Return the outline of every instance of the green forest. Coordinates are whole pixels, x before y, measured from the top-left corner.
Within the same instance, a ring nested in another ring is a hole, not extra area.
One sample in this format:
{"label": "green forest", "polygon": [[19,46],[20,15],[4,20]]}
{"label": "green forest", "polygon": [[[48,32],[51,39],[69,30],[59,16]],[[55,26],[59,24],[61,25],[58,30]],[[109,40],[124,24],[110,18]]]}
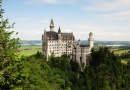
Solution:
{"label": "green forest", "polygon": [[83,69],[82,67],[79,67],[78,63],[74,61],[70,60],[69,56],[65,55],[63,55],[60,57],[54,57],[52,56],[49,61],[46,61],[46,57],[42,56],[40,52],[37,52],[37,54],[27,57],[22,56],[22,60],[25,61],[24,63],[27,69],[28,68],[29,69],[28,78],[26,82],[26,84],[23,88],[28,90],[129,90],[130,88],[130,66],[129,64],[125,65],[121,63],[120,59],[125,57],[123,57],[115,56],[114,53],[110,52],[108,48],[101,48],[97,51],[92,50],[92,54],[91,55],[92,57],[90,61],[90,65],[87,67]]}
{"label": "green forest", "polygon": [[[91,51],[91,57],[89,61],[89,66],[88,66],[84,68],[79,66],[79,65],[76,61],[72,60],[71,60],[69,55],[62,55],[61,57],[57,57],[51,56],[48,61],[46,61],[46,57],[42,55],[39,51],[35,54],[28,56],[19,56],[17,52],[16,52],[20,47],[19,38],[11,38],[11,35],[15,33],[14,31],[10,31],[10,29],[14,27],[14,24],[10,25],[8,19],[4,19],[3,15],[5,12],[3,8],[2,10],[2,0],[0,0],[0,90],[130,90],[130,61],[126,64],[121,63],[122,58],[123,59],[129,59],[130,57],[130,52],[124,53],[120,55],[115,55],[109,48],[105,47],[100,47],[97,51],[93,48]],[[16,36],[18,34],[16,31]]]}

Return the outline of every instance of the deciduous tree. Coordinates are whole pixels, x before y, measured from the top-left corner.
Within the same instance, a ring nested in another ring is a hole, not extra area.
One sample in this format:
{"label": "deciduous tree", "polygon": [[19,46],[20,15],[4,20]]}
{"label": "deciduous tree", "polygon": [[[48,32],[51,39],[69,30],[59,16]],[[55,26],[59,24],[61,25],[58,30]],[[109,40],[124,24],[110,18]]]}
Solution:
{"label": "deciduous tree", "polygon": [[11,35],[15,32],[13,31],[9,31],[10,28],[13,28],[14,24],[10,25],[9,24],[8,19],[4,19],[3,17],[4,9],[2,9],[2,0],[0,0],[0,89],[4,90],[8,90],[16,88],[21,88],[24,84],[25,79],[26,81],[27,75],[27,69],[24,69],[23,61],[20,58],[19,59],[17,54],[16,51],[20,46],[18,37],[17,39],[13,38],[11,38]]}

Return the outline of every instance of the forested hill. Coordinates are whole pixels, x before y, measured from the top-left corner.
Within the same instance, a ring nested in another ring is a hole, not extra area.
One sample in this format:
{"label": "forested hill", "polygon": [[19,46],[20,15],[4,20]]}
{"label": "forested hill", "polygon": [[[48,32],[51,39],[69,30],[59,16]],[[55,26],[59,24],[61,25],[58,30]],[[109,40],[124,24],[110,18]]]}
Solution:
{"label": "forested hill", "polygon": [[122,57],[116,56],[115,57],[114,53],[110,52],[108,48],[101,48],[97,51],[92,50],[92,54],[91,55],[92,57],[90,61],[90,65],[84,69],[81,69],[81,67],[79,67],[78,63],[69,59],[69,56],[65,55],[63,55],[60,57],[54,57],[52,56],[49,61],[46,61],[46,58],[42,56],[40,52],[37,52],[37,54],[27,57],[23,57],[21,58],[25,61],[25,65],[30,71],[29,70],[28,82],[24,88],[34,90],[129,90],[130,88],[130,66],[129,64],[125,65],[120,62],[120,58]]}

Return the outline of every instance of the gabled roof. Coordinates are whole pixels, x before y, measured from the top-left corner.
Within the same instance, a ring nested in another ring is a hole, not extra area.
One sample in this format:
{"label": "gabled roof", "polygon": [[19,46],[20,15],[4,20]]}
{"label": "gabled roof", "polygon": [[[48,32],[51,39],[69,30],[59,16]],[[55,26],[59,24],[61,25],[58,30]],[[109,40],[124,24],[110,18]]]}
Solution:
{"label": "gabled roof", "polygon": [[[57,40],[58,40],[58,33],[54,31],[46,31],[46,33],[45,34],[48,39]],[[61,39],[64,40],[73,40],[74,38],[74,37],[73,33],[61,33]]]}
{"label": "gabled roof", "polygon": [[61,33],[62,39],[65,39],[70,40],[74,39],[73,33]]}
{"label": "gabled roof", "polygon": [[48,31],[47,33],[46,31],[46,35],[48,38],[49,39],[57,40],[58,39],[58,35],[57,32],[52,31]]}

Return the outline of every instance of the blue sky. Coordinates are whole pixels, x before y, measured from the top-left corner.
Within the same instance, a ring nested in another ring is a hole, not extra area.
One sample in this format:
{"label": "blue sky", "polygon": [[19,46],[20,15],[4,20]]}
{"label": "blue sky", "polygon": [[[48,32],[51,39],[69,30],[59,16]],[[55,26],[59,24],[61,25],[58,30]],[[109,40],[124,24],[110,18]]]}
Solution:
{"label": "blue sky", "polygon": [[62,32],[73,32],[75,36],[76,39],[87,40],[89,32],[93,32],[95,41],[96,40],[100,40],[121,41],[130,41],[130,0],[3,0],[3,4],[2,6],[5,10],[4,18],[9,18],[9,20],[10,24],[14,22],[15,22],[15,25],[13,29],[10,29],[20,33],[17,36],[13,35],[13,37],[18,37],[22,40],[41,40],[41,37],[44,32],[44,28],[48,31],[50,30],[49,27],[50,22],[51,18],[53,18],[55,26],[54,30],[58,32],[59,25],[60,27]]}

